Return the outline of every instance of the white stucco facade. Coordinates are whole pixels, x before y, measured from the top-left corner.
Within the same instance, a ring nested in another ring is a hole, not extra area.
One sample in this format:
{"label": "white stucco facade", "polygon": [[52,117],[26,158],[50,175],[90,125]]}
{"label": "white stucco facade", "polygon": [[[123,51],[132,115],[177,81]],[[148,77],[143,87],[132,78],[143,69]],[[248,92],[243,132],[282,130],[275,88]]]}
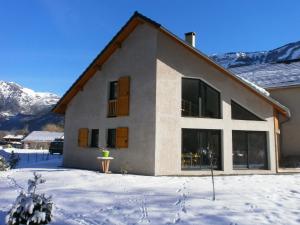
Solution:
{"label": "white stucco facade", "polygon": [[284,103],[290,110],[292,115],[290,119],[285,119],[281,126],[281,147],[280,152],[282,157],[295,157],[293,156],[300,157],[300,130],[299,132],[300,126],[300,104],[298,103],[300,98],[300,86],[294,86],[296,87],[290,86],[292,87],[274,88],[269,90],[273,98],[277,99],[279,101]]}
{"label": "white stucco facade", "polygon": [[[163,33],[145,23],[136,28],[122,44],[121,48],[116,51],[104,64],[101,69],[92,77],[71,101],[68,105],[65,116],[64,166],[98,170],[100,165],[96,158],[102,153],[95,148],[79,148],[77,142],[79,128],[99,129],[99,146],[106,146],[106,132],[108,128],[129,127],[129,147],[125,149],[111,149],[111,155],[115,158],[111,164],[111,172],[119,172],[125,168],[129,173],[151,175],[205,175],[210,172],[201,170],[185,171],[181,169],[181,133],[183,128],[208,129],[216,129],[221,130],[222,161],[222,168],[216,174],[235,174],[276,173],[276,158],[274,129],[273,106],[268,102],[198,57],[183,46],[179,45]],[[220,92],[221,102],[221,119],[195,118],[181,117],[181,81],[183,77],[190,77],[202,80]],[[233,170],[232,153],[232,130],[259,131],[265,131],[267,135],[267,144],[268,170]],[[122,76],[130,76],[130,111],[129,116],[111,118],[107,118],[107,107],[109,82],[116,80]],[[236,101],[264,119],[264,121],[244,121],[231,119],[231,99]]]}

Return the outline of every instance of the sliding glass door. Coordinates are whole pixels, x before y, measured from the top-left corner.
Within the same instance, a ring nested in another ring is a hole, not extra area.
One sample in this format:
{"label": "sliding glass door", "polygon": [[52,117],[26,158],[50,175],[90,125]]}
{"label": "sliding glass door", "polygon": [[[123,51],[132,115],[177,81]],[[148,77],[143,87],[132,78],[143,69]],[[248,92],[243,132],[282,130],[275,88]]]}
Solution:
{"label": "sliding glass door", "polygon": [[266,132],[254,131],[233,131],[232,135],[233,145],[233,169],[268,169],[267,150],[267,145]]}
{"label": "sliding glass door", "polygon": [[182,160],[181,165],[183,170],[201,170],[210,169],[209,149],[213,152],[214,164],[214,169],[221,169],[221,134],[220,130],[211,130],[189,129],[182,129]]}

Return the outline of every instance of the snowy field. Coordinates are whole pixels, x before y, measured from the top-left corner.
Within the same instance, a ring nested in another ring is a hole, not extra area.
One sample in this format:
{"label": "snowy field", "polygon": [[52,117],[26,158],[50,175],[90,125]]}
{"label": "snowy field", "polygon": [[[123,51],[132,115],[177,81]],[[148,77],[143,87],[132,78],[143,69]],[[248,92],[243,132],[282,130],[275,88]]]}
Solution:
{"label": "snowy field", "polygon": [[208,224],[212,225],[225,224],[229,225],[242,224],[256,225],[267,224],[300,224],[300,175],[266,175],[244,176],[228,176],[216,177],[216,201],[211,201],[211,177],[155,177],[113,174],[103,174],[98,172],[63,168],[61,166],[61,155],[54,158],[30,163],[24,168],[20,168],[5,172],[0,172],[0,225],[4,224],[4,218],[22,187],[27,188],[27,179],[32,177],[32,172],[37,171],[48,181],[39,187],[38,192],[43,192],[53,196],[54,206],[54,219],[51,224],[57,225],[141,224]]}

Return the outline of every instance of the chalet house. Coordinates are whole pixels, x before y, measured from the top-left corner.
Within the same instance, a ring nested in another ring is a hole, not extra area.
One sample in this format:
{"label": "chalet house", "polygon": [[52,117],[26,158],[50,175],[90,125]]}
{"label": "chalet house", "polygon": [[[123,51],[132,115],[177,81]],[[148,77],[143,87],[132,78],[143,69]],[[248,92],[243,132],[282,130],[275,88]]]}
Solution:
{"label": "chalet house", "polygon": [[209,152],[212,151],[215,159],[214,167],[216,174],[259,174],[276,173],[278,165],[280,122],[290,117],[290,110],[268,95],[265,90],[225,69],[195,48],[195,33],[187,33],[184,41],[161,25],[136,12],[75,82],[56,105],[53,111],[65,115],[64,166],[98,170],[100,165],[96,158],[102,154],[97,147],[108,147],[114,159],[111,163],[111,172],[119,172],[124,169],[131,173],[149,175],[205,175],[209,173]]}

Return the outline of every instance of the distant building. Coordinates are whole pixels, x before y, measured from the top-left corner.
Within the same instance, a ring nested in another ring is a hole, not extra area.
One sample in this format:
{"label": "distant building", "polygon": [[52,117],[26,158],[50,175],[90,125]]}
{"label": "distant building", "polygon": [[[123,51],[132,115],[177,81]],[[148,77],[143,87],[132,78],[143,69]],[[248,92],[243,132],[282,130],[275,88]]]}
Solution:
{"label": "distant building", "polygon": [[12,135],[10,134],[3,137],[3,138],[6,143],[10,144],[17,143],[21,143],[22,139],[23,141],[24,135]]}
{"label": "distant building", "polygon": [[34,131],[24,138],[22,142],[24,148],[35,149],[49,149],[50,143],[56,139],[62,139],[64,138],[64,134],[63,132],[59,132],[41,131]]}

